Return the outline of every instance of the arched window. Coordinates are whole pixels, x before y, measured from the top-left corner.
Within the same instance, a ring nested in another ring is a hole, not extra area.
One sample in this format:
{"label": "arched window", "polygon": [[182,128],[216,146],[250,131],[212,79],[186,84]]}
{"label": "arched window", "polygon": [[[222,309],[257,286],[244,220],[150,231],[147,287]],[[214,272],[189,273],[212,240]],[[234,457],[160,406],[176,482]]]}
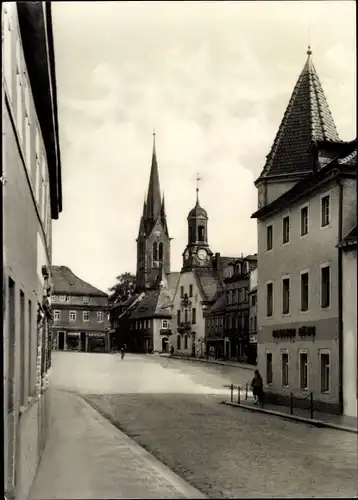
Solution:
{"label": "arched window", "polygon": [[157,260],[162,261],[163,259],[163,244],[161,241],[159,244],[159,259]]}
{"label": "arched window", "polygon": [[188,337],[189,336],[185,335],[184,340],[184,349],[188,349]]}
{"label": "arched window", "polygon": [[157,261],[157,253],[158,251],[157,242],[154,242],[153,245],[153,261]]}
{"label": "arched window", "polygon": [[181,338],[180,333],[177,337],[177,349],[180,350],[181,348]]}
{"label": "arched window", "polygon": [[198,241],[205,241],[205,227],[203,226],[198,226]]}

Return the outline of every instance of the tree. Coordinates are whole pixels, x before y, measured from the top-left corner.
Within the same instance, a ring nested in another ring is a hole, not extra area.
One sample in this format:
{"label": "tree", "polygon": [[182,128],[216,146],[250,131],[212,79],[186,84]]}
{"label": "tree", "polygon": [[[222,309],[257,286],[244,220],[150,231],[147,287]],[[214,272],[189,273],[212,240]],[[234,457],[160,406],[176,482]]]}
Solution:
{"label": "tree", "polygon": [[110,295],[109,296],[109,304],[112,305],[116,302],[123,302],[132,297],[134,293],[136,284],[136,276],[128,272],[125,272],[116,277],[117,283],[113,287],[109,288]]}

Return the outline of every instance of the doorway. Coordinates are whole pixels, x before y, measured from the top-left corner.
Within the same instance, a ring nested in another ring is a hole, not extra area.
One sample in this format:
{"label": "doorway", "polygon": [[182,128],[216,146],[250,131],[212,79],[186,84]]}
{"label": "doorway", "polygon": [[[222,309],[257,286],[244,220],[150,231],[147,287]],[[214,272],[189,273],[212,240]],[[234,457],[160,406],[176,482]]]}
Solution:
{"label": "doorway", "polygon": [[165,353],[167,352],[168,340],[168,338],[167,337],[163,337],[162,340],[162,352]]}
{"label": "doorway", "polygon": [[86,352],[86,334],[85,332],[81,332],[80,335],[80,351],[82,352]]}
{"label": "doorway", "polygon": [[58,350],[64,350],[65,346],[65,332],[63,331],[59,331],[57,335],[58,335]]}

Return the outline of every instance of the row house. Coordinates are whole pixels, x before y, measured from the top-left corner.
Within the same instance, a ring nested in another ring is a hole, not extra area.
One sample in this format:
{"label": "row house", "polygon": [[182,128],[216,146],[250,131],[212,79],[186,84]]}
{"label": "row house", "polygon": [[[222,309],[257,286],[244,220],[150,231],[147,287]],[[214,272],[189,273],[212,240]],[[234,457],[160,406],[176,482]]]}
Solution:
{"label": "row house", "polygon": [[51,330],[53,349],[62,351],[73,350],[88,352],[110,352],[110,329],[108,295],[78,277],[67,266],[53,266],[53,282],[52,301],[53,321]]}
{"label": "row house", "polygon": [[[357,415],[356,359],[356,301],[351,308],[353,298],[347,294],[351,280],[344,282],[343,238],[351,233],[356,225],[356,141],[346,142],[340,140],[309,50],[306,63],[296,85],[265,166],[257,182],[259,208],[252,217],[257,218],[258,238],[258,367],[263,376],[267,397],[277,402],[287,403],[291,393],[302,400],[312,394],[316,409],[348,414]],[[351,269],[356,269],[356,254],[351,253]]]}
{"label": "row house", "polygon": [[250,352],[251,356],[250,359],[250,363],[256,364],[257,358],[257,333],[258,329],[257,318],[257,269],[255,269],[250,273],[249,288],[248,296],[249,306],[249,338]]}
{"label": "row house", "polygon": [[1,8],[2,40],[2,174],[0,186],[3,202],[3,356],[4,368],[3,427],[4,433],[3,488],[7,499],[27,500],[46,441],[48,427],[49,397],[48,389],[51,360],[51,344],[49,340],[49,329],[51,318],[50,302],[52,274],[52,219],[58,219],[62,210],[60,149],[57,116],[56,83],[52,26],[50,2],[2,2]]}

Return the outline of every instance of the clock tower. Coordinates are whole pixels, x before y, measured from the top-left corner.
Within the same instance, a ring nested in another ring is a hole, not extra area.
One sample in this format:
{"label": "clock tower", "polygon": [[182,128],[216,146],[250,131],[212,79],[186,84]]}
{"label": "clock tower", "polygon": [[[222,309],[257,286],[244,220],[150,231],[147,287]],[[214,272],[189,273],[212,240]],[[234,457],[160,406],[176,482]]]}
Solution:
{"label": "clock tower", "polygon": [[195,268],[208,267],[212,267],[212,256],[213,254],[209,247],[208,241],[207,228],[208,217],[206,210],[201,207],[199,201],[199,182],[201,179],[197,175],[196,203],[193,209],[189,213],[187,218],[188,224],[188,242],[185,250],[183,254],[183,271]]}
{"label": "clock tower", "polygon": [[170,239],[167,226],[165,209],[164,196],[161,198],[158,167],[156,154],[155,141],[155,133],[153,133],[153,148],[151,168],[149,184],[147,196],[144,202],[137,240],[137,262],[136,283],[137,291],[156,288],[158,283],[158,277],[161,276],[163,271],[166,275],[170,273]]}

